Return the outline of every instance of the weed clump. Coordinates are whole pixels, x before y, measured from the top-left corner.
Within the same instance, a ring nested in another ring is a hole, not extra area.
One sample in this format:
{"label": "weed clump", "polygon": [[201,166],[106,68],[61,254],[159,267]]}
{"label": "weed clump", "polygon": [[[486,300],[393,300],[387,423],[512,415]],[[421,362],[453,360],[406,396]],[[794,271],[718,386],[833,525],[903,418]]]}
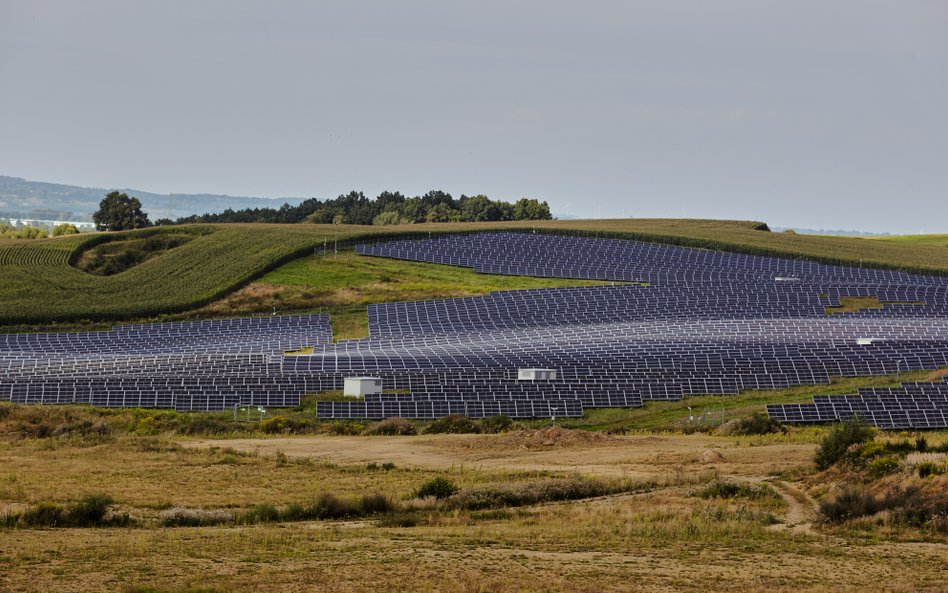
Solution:
{"label": "weed clump", "polygon": [[382,435],[386,436],[401,435],[416,435],[417,431],[414,425],[410,422],[402,418],[396,417],[392,417],[373,424],[366,428],[363,434],[370,435]]}
{"label": "weed clump", "polygon": [[208,510],[179,507],[175,507],[161,512],[159,516],[160,523],[164,526],[169,527],[194,527],[220,525],[232,523],[235,520],[233,514],[224,510]]}
{"label": "weed clump", "polygon": [[481,427],[479,423],[465,416],[456,414],[439,418],[430,423],[425,430],[425,434],[475,434],[481,432]]}
{"label": "weed clump", "polygon": [[762,435],[776,433],[786,433],[787,429],[778,421],[765,413],[760,412],[756,412],[749,416],[728,421],[718,427],[715,432],[720,435],[729,436],[741,436]]}
{"label": "weed clump", "polygon": [[508,416],[502,415],[498,415],[481,419],[480,424],[481,432],[489,434],[496,434],[510,430],[513,425],[513,421]]}

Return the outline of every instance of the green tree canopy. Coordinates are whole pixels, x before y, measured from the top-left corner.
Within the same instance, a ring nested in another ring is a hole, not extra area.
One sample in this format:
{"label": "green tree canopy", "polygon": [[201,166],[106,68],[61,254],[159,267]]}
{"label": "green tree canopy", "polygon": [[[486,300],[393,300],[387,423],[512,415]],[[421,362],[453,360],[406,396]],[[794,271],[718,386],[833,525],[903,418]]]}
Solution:
{"label": "green tree canopy", "polygon": [[140,200],[117,191],[112,191],[100,203],[99,210],[92,216],[98,230],[116,231],[141,228],[149,226],[147,215],[142,212]]}

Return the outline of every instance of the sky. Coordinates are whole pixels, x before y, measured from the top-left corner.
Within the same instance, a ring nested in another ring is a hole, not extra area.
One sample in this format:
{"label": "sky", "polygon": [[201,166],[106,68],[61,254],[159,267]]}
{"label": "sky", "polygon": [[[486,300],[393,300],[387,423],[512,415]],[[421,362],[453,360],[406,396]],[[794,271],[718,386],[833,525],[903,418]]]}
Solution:
{"label": "sky", "polygon": [[530,197],[548,201],[555,212],[581,217],[670,217],[756,219],[777,226],[907,233],[948,231],[948,3],[942,0],[636,1],[307,1],[0,0],[0,175],[94,187],[130,187],[159,192],[331,198],[356,188],[373,197],[385,189],[416,196],[432,189],[509,200]]}

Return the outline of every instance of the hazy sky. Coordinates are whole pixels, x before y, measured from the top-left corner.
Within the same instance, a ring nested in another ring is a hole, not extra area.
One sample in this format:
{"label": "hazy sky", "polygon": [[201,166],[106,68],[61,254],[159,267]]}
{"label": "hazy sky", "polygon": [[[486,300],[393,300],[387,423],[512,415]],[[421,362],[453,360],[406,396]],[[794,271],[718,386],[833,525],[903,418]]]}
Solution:
{"label": "hazy sky", "polygon": [[548,200],[554,210],[584,217],[669,216],[758,219],[776,225],[906,232],[948,232],[948,1],[614,1],[416,1],[98,1],[0,0],[0,174],[64,183],[165,192],[210,192],[237,195],[331,197],[355,188],[373,196],[387,188],[414,195],[434,188],[511,200],[526,196]]}

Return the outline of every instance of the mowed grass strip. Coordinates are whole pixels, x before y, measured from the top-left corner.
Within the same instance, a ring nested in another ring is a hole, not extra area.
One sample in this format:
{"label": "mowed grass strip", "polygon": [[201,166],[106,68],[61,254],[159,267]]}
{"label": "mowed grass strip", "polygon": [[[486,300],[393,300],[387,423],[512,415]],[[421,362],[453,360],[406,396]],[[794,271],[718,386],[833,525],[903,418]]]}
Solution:
{"label": "mowed grass strip", "polygon": [[[558,424],[567,428],[621,432],[628,431],[707,431],[731,419],[745,417],[756,412],[764,412],[767,404],[809,403],[817,395],[854,395],[861,388],[879,387],[898,387],[902,382],[927,381],[939,381],[948,374],[948,369],[911,371],[899,374],[863,377],[833,377],[829,384],[806,385],[774,390],[746,390],[734,395],[697,395],[686,397],[678,401],[649,401],[641,408],[611,408],[587,409],[582,418],[565,418],[556,420]],[[541,425],[550,421],[537,420],[528,422],[533,425]],[[804,431],[799,438],[808,438]]]}
{"label": "mowed grass strip", "polygon": [[336,339],[355,339],[368,337],[367,304],[480,296],[496,291],[600,285],[612,283],[604,282],[480,274],[468,268],[357,255],[354,251],[343,251],[337,254],[308,256],[289,263],[269,273],[256,282],[198,311],[201,316],[231,316],[267,313],[275,309],[279,312],[321,311],[330,314]]}

